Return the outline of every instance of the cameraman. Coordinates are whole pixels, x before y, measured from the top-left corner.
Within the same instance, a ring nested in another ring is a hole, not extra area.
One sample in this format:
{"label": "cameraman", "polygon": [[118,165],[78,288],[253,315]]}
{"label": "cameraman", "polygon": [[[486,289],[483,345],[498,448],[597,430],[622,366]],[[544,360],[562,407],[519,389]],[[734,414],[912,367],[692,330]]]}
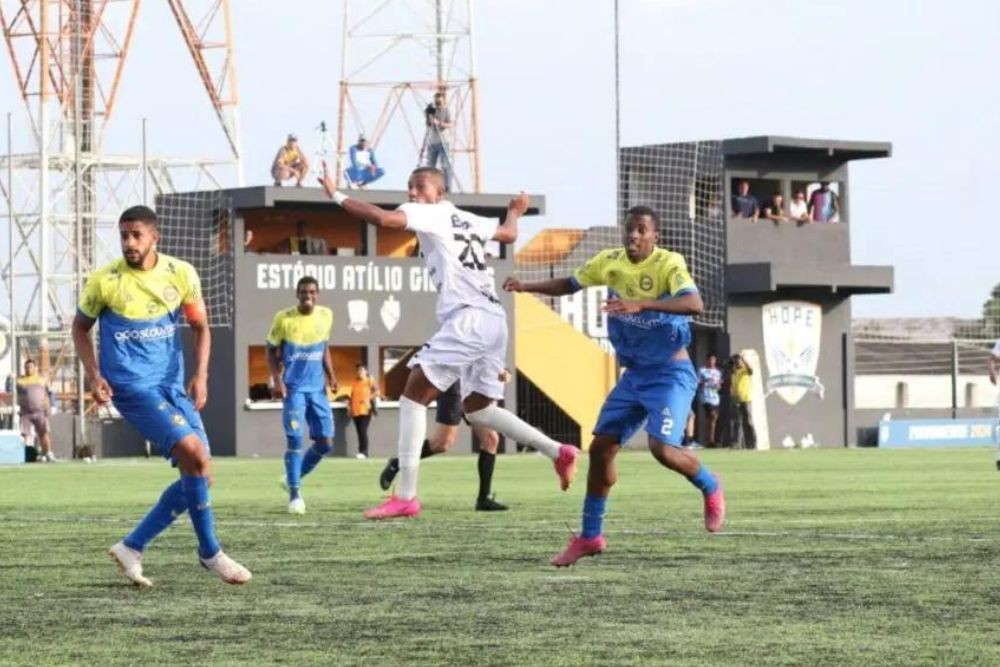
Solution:
{"label": "cameraman", "polygon": [[441,169],[445,177],[445,188],[449,193],[452,188],[452,166],[450,154],[450,147],[452,120],[447,106],[444,92],[437,92],[434,96],[434,102],[425,108],[426,133],[424,143],[426,154],[425,166]]}
{"label": "cameraman", "polygon": [[731,357],[727,364],[731,373],[731,427],[730,438],[733,444],[741,448],[756,449],[756,435],[751,413],[752,378],[753,370],[740,353]]}

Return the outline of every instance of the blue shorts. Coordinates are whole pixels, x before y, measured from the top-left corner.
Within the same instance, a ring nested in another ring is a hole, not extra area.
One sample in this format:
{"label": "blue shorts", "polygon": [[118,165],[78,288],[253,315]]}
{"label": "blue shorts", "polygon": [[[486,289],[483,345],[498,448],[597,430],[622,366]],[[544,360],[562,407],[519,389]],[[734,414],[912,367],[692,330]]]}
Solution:
{"label": "blue shorts", "polygon": [[686,422],[697,387],[697,377],[690,361],[684,360],[653,368],[628,368],[605,401],[594,429],[594,435],[614,436],[622,445],[631,438],[645,421],[647,432],[656,440],[672,446],[678,446],[682,443]]}
{"label": "blue shorts", "polygon": [[208,450],[209,443],[202,420],[193,403],[180,385],[173,386],[168,385],[148,388],[132,394],[123,395],[116,393],[113,397],[113,403],[118,412],[149,441],[163,457],[175,462],[171,454],[174,445],[183,438],[192,434],[196,434]]}
{"label": "blue shorts", "polygon": [[307,424],[310,436],[313,440],[322,439],[332,439],[334,434],[332,412],[325,388],[321,390],[309,392],[289,390],[284,400],[282,418],[287,438],[303,437],[303,423]]}

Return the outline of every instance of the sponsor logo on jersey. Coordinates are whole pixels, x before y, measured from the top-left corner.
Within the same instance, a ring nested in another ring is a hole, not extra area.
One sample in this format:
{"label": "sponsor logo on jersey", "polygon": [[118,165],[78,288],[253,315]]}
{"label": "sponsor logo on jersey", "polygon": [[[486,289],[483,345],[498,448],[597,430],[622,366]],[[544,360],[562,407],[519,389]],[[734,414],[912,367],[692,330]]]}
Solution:
{"label": "sponsor logo on jersey", "polygon": [[161,326],[154,326],[141,329],[127,329],[114,332],[114,337],[117,342],[138,341],[147,341],[158,340],[173,337],[176,331],[176,325],[172,324],[168,324]]}

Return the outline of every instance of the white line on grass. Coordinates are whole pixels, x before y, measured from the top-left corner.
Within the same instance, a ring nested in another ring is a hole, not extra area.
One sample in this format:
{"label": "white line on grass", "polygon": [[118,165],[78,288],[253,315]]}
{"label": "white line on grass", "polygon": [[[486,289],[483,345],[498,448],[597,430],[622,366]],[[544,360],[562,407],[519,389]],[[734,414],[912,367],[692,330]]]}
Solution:
{"label": "white line on grass", "polygon": [[[423,521],[391,522],[352,521],[344,523],[335,522],[295,521],[221,520],[216,523],[221,527],[293,529],[368,528],[381,527],[389,531],[398,526],[412,526],[426,531],[445,530],[456,527],[503,533],[534,533],[557,534],[563,531],[525,525],[492,526],[485,524],[466,521],[431,523]],[[996,541],[996,537],[988,536],[906,535],[887,533],[852,533],[809,531],[781,531],[725,530],[710,537],[710,539],[733,538],[763,538],[818,539],[854,541],[890,541],[988,543]],[[0,523],[17,526],[29,526],[41,523],[83,523],[116,525],[125,524],[130,525],[136,522],[136,518],[90,517],[9,517],[0,515]],[[702,537],[709,538],[703,531],[697,531],[617,528],[611,527],[609,534],[618,535],[689,538]],[[554,523],[550,521],[533,521],[532,524]]]}

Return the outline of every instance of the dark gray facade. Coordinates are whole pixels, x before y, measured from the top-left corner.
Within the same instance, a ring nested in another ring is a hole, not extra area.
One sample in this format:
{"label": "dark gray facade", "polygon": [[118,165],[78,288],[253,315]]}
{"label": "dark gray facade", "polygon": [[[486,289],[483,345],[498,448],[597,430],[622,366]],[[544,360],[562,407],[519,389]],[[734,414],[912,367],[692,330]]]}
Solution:
{"label": "dark gray facade", "polygon": [[[206,236],[214,242],[218,234],[220,252],[230,251],[230,273],[204,285],[207,297],[211,290],[231,294],[231,326],[212,326],[213,342],[209,387],[210,401],[202,413],[215,455],[277,456],[286,448],[279,401],[251,400],[251,385],[260,385],[266,335],[276,311],[296,305],[295,284],[302,275],[316,276],[320,289],[319,303],[334,310],[334,322],[330,345],[343,350],[345,361],[357,357],[378,381],[383,380],[380,361],[387,350],[420,347],[436,330],[436,293],[419,256],[387,256],[401,232],[385,232],[351,218],[317,189],[255,187],[221,192],[227,208],[215,216],[227,221]],[[396,401],[383,400],[369,430],[371,456],[388,455],[396,451],[398,424]],[[310,235],[325,240],[331,254],[296,255],[274,249],[268,239],[286,238],[298,219],[308,220]],[[357,452],[357,440],[344,401],[334,402],[335,455],[343,456]],[[500,195],[457,195],[451,199],[457,206],[484,216],[503,217],[509,197]],[[351,195],[391,210],[408,199],[406,192],[362,191]],[[500,247],[486,263],[499,279],[513,272],[511,253]],[[158,209],[181,210],[186,193],[159,198]],[[336,374],[342,387],[353,382],[353,365],[345,362]],[[243,248],[242,240],[247,229],[266,241],[261,247]],[[471,433],[464,426],[455,451],[472,451]],[[160,223],[165,238],[186,221],[168,219]],[[544,211],[544,198],[533,197],[529,216]],[[511,295],[500,293],[513,329],[513,312]],[[399,368],[390,382],[399,390],[405,373]],[[514,387],[509,384],[505,403],[513,407],[516,400]],[[513,338],[508,349],[508,367],[513,369]],[[429,411],[429,430],[433,428],[434,408]]]}

